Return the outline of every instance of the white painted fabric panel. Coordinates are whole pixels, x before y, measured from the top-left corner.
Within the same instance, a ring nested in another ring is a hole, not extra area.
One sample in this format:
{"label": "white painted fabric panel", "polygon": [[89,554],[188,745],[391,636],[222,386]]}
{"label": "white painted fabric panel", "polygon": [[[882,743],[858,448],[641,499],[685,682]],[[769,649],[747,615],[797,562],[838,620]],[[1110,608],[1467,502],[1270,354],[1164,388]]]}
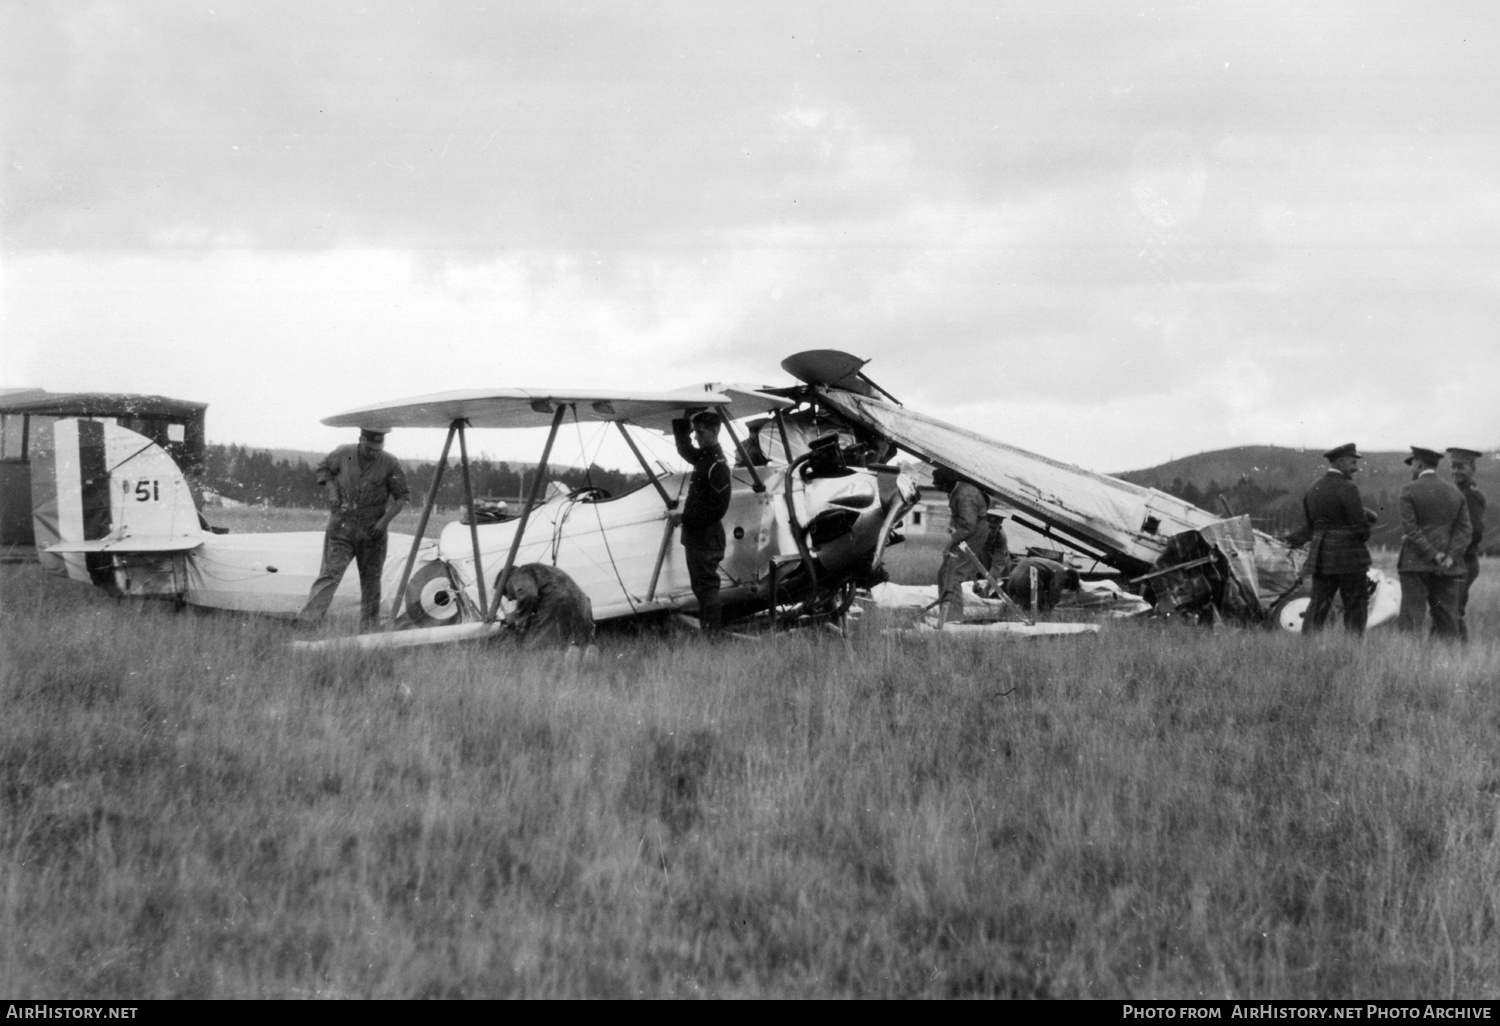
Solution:
{"label": "white painted fabric panel", "polygon": [[[829,404],[925,458],[948,465],[989,489],[1005,503],[1040,520],[1055,523],[1089,541],[1148,565],[1157,560],[1171,535],[1216,523],[1220,518],[1165,493],[1043,457],[902,407],[841,391],[824,392]],[[1154,533],[1143,530],[1151,517],[1158,521]]]}

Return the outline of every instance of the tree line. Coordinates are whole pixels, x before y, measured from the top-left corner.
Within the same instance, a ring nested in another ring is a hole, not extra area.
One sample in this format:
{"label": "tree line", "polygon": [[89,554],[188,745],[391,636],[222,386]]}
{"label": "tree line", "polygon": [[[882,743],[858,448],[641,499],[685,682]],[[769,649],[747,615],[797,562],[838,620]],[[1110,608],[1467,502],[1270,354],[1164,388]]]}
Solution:
{"label": "tree line", "polygon": [[1212,480],[1201,489],[1191,481],[1185,482],[1178,476],[1169,485],[1163,486],[1163,490],[1218,516],[1249,514],[1256,526],[1266,529],[1262,522],[1269,522],[1279,519],[1285,503],[1281,501],[1288,493],[1286,489],[1263,486],[1243,475],[1229,487],[1222,486],[1217,480]]}
{"label": "tree line", "polygon": [[[303,462],[274,457],[270,452],[238,445],[210,444],[207,449],[201,486],[235,501],[284,507],[315,508],[324,506],[327,500],[315,477],[314,468]],[[470,460],[470,474],[475,497],[494,497],[513,502],[534,482],[535,467],[485,459]],[[616,496],[645,483],[646,477],[591,465],[586,468],[551,468],[547,474],[548,481],[557,481],[570,491],[586,487],[600,488]],[[463,479],[455,460],[450,459],[436,498],[439,506],[460,506],[464,501]],[[404,462],[414,503],[425,499],[437,468],[436,462]]]}

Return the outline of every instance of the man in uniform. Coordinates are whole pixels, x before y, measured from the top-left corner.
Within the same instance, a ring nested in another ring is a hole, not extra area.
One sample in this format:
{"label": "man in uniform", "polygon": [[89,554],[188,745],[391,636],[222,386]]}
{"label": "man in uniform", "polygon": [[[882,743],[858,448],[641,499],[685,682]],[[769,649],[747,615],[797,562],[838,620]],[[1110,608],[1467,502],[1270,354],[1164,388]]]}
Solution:
{"label": "man in uniform", "polygon": [[964,542],[977,557],[986,552],[989,546],[988,497],[977,485],[958,476],[951,468],[940,466],[933,471],[933,485],[949,492],[949,539],[944,551],[938,579],[941,622],[960,622],[963,618],[962,583],[978,574],[973,562],[959,550]]}
{"label": "man in uniform", "polygon": [[1077,592],[1080,586],[1080,576],[1076,570],[1058,561],[1038,556],[1027,555],[1018,559],[1011,568],[1005,584],[1006,594],[1024,608],[1030,605],[1032,600],[1031,578],[1032,570],[1036,572],[1037,589],[1036,606],[1041,611],[1049,611],[1057,605],[1068,591]]}
{"label": "man in uniform", "polygon": [[1480,452],[1462,448],[1449,448],[1450,472],[1454,483],[1464,495],[1467,502],[1471,528],[1471,541],[1464,554],[1465,575],[1459,586],[1458,614],[1460,637],[1465,643],[1468,639],[1466,611],[1470,589],[1479,572],[1479,550],[1484,534],[1486,499],[1475,483],[1474,476]]}
{"label": "man in uniform", "polygon": [[513,610],[505,617],[505,623],[524,647],[566,646],[571,645],[586,647],[593,641],[594,629],[590,599],[566,572],[556,567],[539,562],[514,567],[506,583],[504,597],[515,603]]}
{"label": "man in uniform", "polygon": [[1352,633],[1363,633],[1366,624],[1368,584],[1367,573],[1372,561],[1366,546],[1375,516],[1363,506],[1359,490],[1352,480],[1362,458],[1353,442],[1323,453],[1330,466],[1323,477],[1310,488],[1303,499],[1304,525],[1286,539],[1294,548],[1311,542],[1305,566],[1312,574],[1312,592],[1302,631],[1308,635],[1324,628],[1336,594],[1342,598],[1344,627]]}
{"label": "man in uniform", "polygon": [[384,451],[385,431],[364,429],[357,444],[337,447],[314,469],[318,482],[325,490],[331,508],[325,535],[321,569],[298,620],[315,624],[323,619],[350,561],[356,562],[361,584],[361,631],[378,625],[380,619],[381,577],[387,549],[387,528],[408,502],[409,489],[401,462]]}
{"label": "man in uniform", "polygon": [[1003,510],[992,506],[988,511],[986,518],[988,529],[988,534],[984,548],[979,551],[980,559],[997,579],[1002,579],[1011,560],[1003,524],[1006,515]]}
{"label": "man in uniform", "polygon": [[726,551],[726,537],[722,522],[730,503],[732,485],[729,468],[717,439],[722,420],[717,412],[710,410],[696,413],[690,419],[675,419],[672,424],[679,455],[694,467],[681,519],[681,540],[684,548],[691,587],[698,604],[700,628],[711,636],[722,635],[723,628],[718,569]]}
{"label": "man in uniform", "polygon": [[1404,536],[1397,566],[1402,592],[1398,626],[1404,631],[1419,632],[1429,611],[1431,616],[1431,637],[1459,638],[1459,586],[1465,575],[1464,557],[1471,535],[1469,512],[1463,493],[1453,484],[1438,477],[1435,471],[1443,455],[1435,450],[1414,447],[1405,462],[1412,467],[1412,480],[1401,488],[1398,499]]}

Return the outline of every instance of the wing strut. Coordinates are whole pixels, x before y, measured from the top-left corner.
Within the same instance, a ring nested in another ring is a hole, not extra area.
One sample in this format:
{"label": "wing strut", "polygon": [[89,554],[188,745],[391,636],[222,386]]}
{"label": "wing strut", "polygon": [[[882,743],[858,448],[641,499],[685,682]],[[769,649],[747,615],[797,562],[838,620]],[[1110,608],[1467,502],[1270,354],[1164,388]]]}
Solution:
{"label": "wing strut", "polygon": [[434,474],[412,543],[410,551],[391,610],[391,621],[394,622],[399,614],[420,546],[433,509],[443,475],[453,439],[460,428],[461,421],[455,420],[450,425]]}
{"label": "wing strut", "polygon": [[749,472],[753,481],[752,490],[757,493],[764,493],[766,488],[738,435],[734,430],[730,419],[724,418],[723,425],[733,442],[742,462]]}
{"label": "wing strut", "polygon": [[651,483],[658,492],[668,510],[674,509],[677,503],[675,499],[669,497],[664,487],[628,432],[623,421],[616,420],[616,426],[647,475]]}
{"label": "wing strut", "polygon": [[477,531],[477,521],[466,442],[465,428],[467,421],[459,420],[454,422],[457,428],[460,447],[460,457],[468,514],[468,519],[475,565],[475,571],[478,591],[479,609],[487,608],[486,586]]}
{"label": "wing strut", "polygon": [[515,560],[533,507],[541,491],[552,448],[568,405],[559,403],[555,411],[548,437],[518,525],[504,565],[497,579],[496,586],[485,617],[485,623],[494,622],[504,590],[514,566]]}

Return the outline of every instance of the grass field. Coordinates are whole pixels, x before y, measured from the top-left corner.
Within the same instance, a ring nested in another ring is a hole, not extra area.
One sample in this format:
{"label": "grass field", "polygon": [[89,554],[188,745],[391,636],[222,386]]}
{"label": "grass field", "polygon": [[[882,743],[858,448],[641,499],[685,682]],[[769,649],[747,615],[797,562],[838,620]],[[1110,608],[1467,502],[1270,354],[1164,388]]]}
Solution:
{"label": "grass field", "polygon": [[[133,607],[26,566],[0,566],[0,992],[12,998],[678,996],[1500,997],[1500,567],[1491,561],[1475,592],[1468,649],[1426,645],[1381,629],[1363,640],[1116,622],[1098,636],[1043,642],[892,638],[870,613],[846,640],[817,632],[711,647],[688,635],[605,635],[592,665],[495,646],[334,655],[295,654],[279,621]],[[917,545],[908,572],[926,572]]]}

